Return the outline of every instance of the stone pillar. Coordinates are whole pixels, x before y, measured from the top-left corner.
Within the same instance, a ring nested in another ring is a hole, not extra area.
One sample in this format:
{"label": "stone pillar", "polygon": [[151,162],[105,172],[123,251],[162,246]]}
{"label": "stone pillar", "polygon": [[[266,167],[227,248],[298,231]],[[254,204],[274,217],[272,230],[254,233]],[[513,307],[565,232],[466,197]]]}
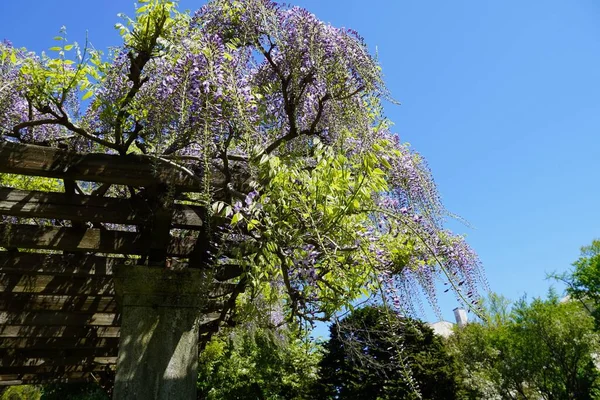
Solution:
{"label": "stone pillar", "polygon": [[196,390],[199,326],[202,316],[201,309],[206,303],[212,278],[202,271],[190,270],[175,271],[155,267],[123,265],[115,268],[114,277],[117,300],[121,308],[121,325],[119,349],[113,399],[118,400],[130,400],[171,399],[176,400],[196,399]]}

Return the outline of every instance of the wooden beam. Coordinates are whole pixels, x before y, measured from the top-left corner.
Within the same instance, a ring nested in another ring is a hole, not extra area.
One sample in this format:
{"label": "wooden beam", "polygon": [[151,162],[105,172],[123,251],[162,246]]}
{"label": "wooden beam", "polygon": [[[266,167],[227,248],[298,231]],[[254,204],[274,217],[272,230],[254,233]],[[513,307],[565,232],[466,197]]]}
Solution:
{"label": "wooden beam", "polygon": [[0,367],[13,367],[36,366],[40,366],[44,365],[49,366],[59,366],[82,365],[112,365],[116,364],[117,356],[103,356],[91,357],[77,356],[49,358],[47,359],[38,357],[26,358],[17,358],[9,356],[0,357]]}
{"label": "wooden beam", "polygon": [[[0,224],[0,246],[7,248],[45,249],[72,252],[94,252],[120,254],[146,254],[148,243],[141,233],[122,231],[112,231],[97,229],[87,229],[83,230],[75,228],[48,226]],[[193,241],[172,237],[166,255],[173,256],[187,256],[193,251]]]}
{"label": "wooden beam", "polygon": [[8,386],[21,385],[36,384],[59,383],[98,382],[98,376],[106,372],[99,369],[99,371],[87,372],[77,372],[55,373],[52,372],[43,374],[22,374],[18,375],[18,379],[12,379],[17,375],[13,374],[0,375],[0,386]]}
{"label": "wooden beam", "polygon": [[[118,355],[118,347],[113,347],[97,348],[92,347],[88,348],[70,348],[60,349],[44,348],[40,349],[36,348],[32,349],[28,348],[11,349],[5,348],[0,348],[0,359],[7,359],[12,358],[16,361],[11,365],[16,365],[19,360],[34,359],[45,359],[51,361],[48,363],[60,358],[69,358],[74,357],[82,359],[87,359],[95,357],[113,357]],[[83,362],[73,364],[83,364]]]}
{"label": "wooden beam", "polygon": [[119,338],[44,338],[32,337],[30,338],[4,338],[0,340],[0,349],[71,349],[94,348],[99,348],[118,349]]}
{"label": "wooden beam", "polygon": [[19,379],[19,375],[15,374],[2,374],[4,375],[0,375],[0,386],[12,386],[25,385],[26,383]]}
{"label": "wooden beam", "polygon": [[78,365],[74,365],[52,366],[48,365],[34,366],[26,366],[0,367],[0,380],[1,376],[12,375],[19,375],[21,376],[26,374],[30,375],[37,374],[67,374],[75,372],[113,372],[114,366],[110,365],[96,364],[82,364]]}
{"label": "wooden beam", "polygon": [[[75,195],[63,193],[32,191],[27,191],[9,188],[0,188],[0,215],[5,215],[29,218],[36,218],[59,219],[84,222],[107,223],[130,225],[146,224],[152,221],[152,211],[146,202],[136,199],[123,199],[93,196]],[[174,204],[172,208],[173,215],[171,223],[171,227],[186,229],[199,229],[202,225],[201,214],[203,208],[196,206]]]}
{"label": "wooden beam", "polygon": [[48,295],[16,293],[6,293],[0,293],[0,311],[22,312],[31,311],[59,311],[84,312],[95,313],[99,312],[108,313],[114,313],[118,311],[116,300],[113,296],[79,295],[65,296],[67,295]]}
{"label": "wooden beam", "polygon": [[[19,312],[40,311],[67,311],[81,314],[86,313],[90,314],[101,313],[113,313],[120,312],[116,300],[113,296],[77,295],[54,295],[23,293],[6,293],[0,293],[0,311],[9,311],[13,313]],[[221,311],[225,305],[225,301],[221,300],[209,300],[203,308],[203,312],[212,312]]]}
{"label": "wooden beam", "polygon": [[0,146],[0,173],[7,173],[48,177],[53,178],[89,181],[141,187],[155,185],[160,183],[173,186],[180,191],[203,191],[203,185],[199,182],[181,170],[164,161],[147,156],[131,154],[124,156],[94,153],[90,154],[72,152],[55,148],[6,142],[2,142]]}
{"label": "wooden beam", "polygon": [[18,293],[30,294],[34,293],[47,295],[64,296],[89,295],[110,296],[114,295],[114,284],[111,277],[95,277],[92,275],[88,277],[79,275],[70,277],[64,276],[40,275],[16,275],[12,274],[8,275],[0,273],[0,292],[11,293],[11,294]]}
{"label": "wooden beam", "polygon": [[52,337],[73,337],[77,338],[90,337],[119,337],[120,327],[90,326],[39,326],[17,325],[2,325],[0,328],[0,339],[5,338]]}
{"label": "wooden beam", "polygon": [[70,312],[56,311],[43,311],[15,313],[3,311],[0,314],[0,325],[26,325],[34,327],[63,326],[119,326],[120,322],[120,315],[113,313],[106,313],[82,314]]}
{"label": "wooden beam", "polygon": [[0,272],[4,274],[29,275],[34,275],[38,274],[43,275],[65,276],[82,275],[87,277],[96,276],[108,276],[112,275],[113,266],[129,263],[134,261],[118,257],[105,257],[83,254],[72,254],[68,255],[58,254],[48,254],[24,252],[19,253],[3,251],[0,251]]}

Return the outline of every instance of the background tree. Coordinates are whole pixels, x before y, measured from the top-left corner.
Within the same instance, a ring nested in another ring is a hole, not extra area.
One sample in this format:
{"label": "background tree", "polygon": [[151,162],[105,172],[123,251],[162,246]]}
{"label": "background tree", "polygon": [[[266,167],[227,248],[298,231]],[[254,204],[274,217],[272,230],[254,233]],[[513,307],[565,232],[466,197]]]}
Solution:
{"label": "background tree", "polygon": [[451,357],[446,351],[440,337],[436,336],[430,328],[420,321],[401,318],[394,311],[381,307],[373,307],[369,306],[355,310],[344,319],[330,327],[330,340],[324,344],[325,352],[320,364],[320,374],[317,398],[330,399],[400,399],[422,398],[427,399],[456,399],[460,390],[459,374]]}
{"label": "background tree", "polygon": [[41,388],[42,394],[40,400],[107,400],[110,398],[104,390],[99,386],[93,383],[71,383],[67,384],[63,383],[58,383],[45,385]]}
{"label": "background tree", "polygon": [[211,340],[200,356],[199,365],[198,393],[200,399],[250,399],[287,399],[292,400],[310,399],[310,391],[317,377],[317,363],[321,356],[315,345],[306,338],[300,339],[286,328],[280,328],[276,331],[253,324],[244,324],[236,328],[225,330]]}
{"label": "background tree", "polygon": [[566,293],[574,299],[580,301],[583,306],[593,315],[596,321],[596,328],[600,327],[600,240],[596,239],[592,241],[591,245],[582,247],[579,259],[572,264],[574,268],[572,271],[559,275],[555,274],[551,276],[567,284]]}
{"label": "background tree", "polygon": [[509,319],[488,319],[481,323],[473,323],[456,332],[448,341],[465,375],[465,383],[471,390],[471,398],[524,399],[539,398],[548,399],[593,399],[598,395],[599,374],[594,364],[594,358],[598,351],[598,336],[594,331],[593,318],[576,302],[559,302],[558,298],[552,291],[547,300],[535,299],[530,303],[522,300],[514,305]]}
{"label": "background tree", "polygon": [[41,400],[41,389],[35,386],[31,385],[22,385],[20,386],[14,386],[3,389],[0,399],[3,400]]}
{"label": "background tree", "polygon": [[93,383],[54,383],[42,386],[26,385],[12,386],[8,388],[2,393],[1,400],[107,400],[110,398],[104,390],[99,386]]}

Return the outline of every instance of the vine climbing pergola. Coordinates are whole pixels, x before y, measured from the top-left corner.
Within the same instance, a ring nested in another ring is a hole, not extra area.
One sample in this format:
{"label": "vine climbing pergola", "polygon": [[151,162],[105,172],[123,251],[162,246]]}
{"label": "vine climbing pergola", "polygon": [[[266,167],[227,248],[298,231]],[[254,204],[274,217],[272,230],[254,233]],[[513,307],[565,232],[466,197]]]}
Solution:
{"label": "vine climbing pergola", "polygon": [[[134,303],[147,290],[153,296],[144,307],[189,307],[182,298],[188,296],[201,315],[196,332],[200,343],[205,342],[227,317],[236,296],[241,290],[240,271],[235,265],[205,272],[193,265],[194,254],[203,251],[203,208],[185,204],[183,192],[201,192],[200,184],[168,163],[137,155],[84,154],[46,147],[5,142],[0,144],[0,173],[18,174],[63,180],[64,192],[27,191],[9,187],[0,187],[0,213],[3,218],[0,233],[0,385],[8,385],[51,382],[98,381],[112,386],[118,358],[122,363],[130,354],[119,353],[119,336],[123,337],[123,305],[127,306],[127,290],[133,290]],[[152,276],[144,271],[143,287],[137,291],[127,286],[136,279],[128,275],[140,265],[157,272]],[[108,197],[110,185],[135,188],[129,198]],[[90,181],[102,184],[92,195],[81,194],[78,181]],[[192,270],[202,275],[201,284],[193,285]],[[169,284],[179,285],[178,279],[186,281],[186,288],[169,288]],[[140,336],[149,333],[138,327]],[[121,280],[115,278],[120,268]],[[158,281],[153,287],[152,278]]]}
{"label": "vine climbing pergola", "polygon": [[[143,0],[134,17],[118,27],[124,44],[106,57],[90,47],[68,44],[65,31],[55,38],[61,45],[50,48],[58,56],[38,55],[0,42],[0,174],[11,174],[0,191],[0,382],[7,384],[84,380],[114,381],[114,399],[195,399],[198,350],[222,323],[234,322],[234,306],[238,301],[240,318],[259,313],[273,328],[285,323],[301,328],[325,320],[363,296],[379,297],[400,312],[412,312],[420,288],[435,304],[437,280],[441,277],[465,304],[477,304],[477,289],[484,280],[479,258],[462,237],[443,227],[447,215],[426,162],[390,130],[391,124],[383,114],[382,100],[391,100],[378,63],[356,31],[332,27],[305,10],[262,0],[212,0],[195,13],[178,12],[174,0]],[[20,175],[50,179],[53,184],[18,185]]]}

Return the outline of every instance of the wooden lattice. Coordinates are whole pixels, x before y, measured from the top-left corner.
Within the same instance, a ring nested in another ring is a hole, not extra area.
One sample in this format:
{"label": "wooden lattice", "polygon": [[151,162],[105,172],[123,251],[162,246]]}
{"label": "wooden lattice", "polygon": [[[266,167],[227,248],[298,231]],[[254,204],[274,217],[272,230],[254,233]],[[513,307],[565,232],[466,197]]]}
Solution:
{"label": "wooden lattice", "polygon": [[[176,193],[201,191],[201,185],[176,167],[145,156],[117,156],[102,154],[80,154],[54,148],[0,142],[0,172],[63,179],[66,193],[28,191],[5,187],[0,188],[0,214],[5,220],[0,226],[0,365],[0,385],[55,381],[110,380],[114,373],[118,347],[120,318],[115,297],[112,269],[116,264],[161,261],[163,267],[187,265],[199,244],[203,228],[202,207],[181,204]],[[211,300],[204,311],[206,316],[201,331],[201,340],[206,340],[225,317],[237,286],[230,282],[240,276],[239,268],[226,267],[216,271]],[[80,194],[72,189],[75,181],[90,181],[104,184],[130,186],[134,193],[142,188],[151,195],[120,198]],[[192,238],[169,234],[173,228],[197,232]],[[158,201],[160,189],[167,187],[171,194],[167,200]],[[44,223],[27,224],[33,218],[43,219]],[[121,230],[122,225],[135,226],[135,230]]]}

